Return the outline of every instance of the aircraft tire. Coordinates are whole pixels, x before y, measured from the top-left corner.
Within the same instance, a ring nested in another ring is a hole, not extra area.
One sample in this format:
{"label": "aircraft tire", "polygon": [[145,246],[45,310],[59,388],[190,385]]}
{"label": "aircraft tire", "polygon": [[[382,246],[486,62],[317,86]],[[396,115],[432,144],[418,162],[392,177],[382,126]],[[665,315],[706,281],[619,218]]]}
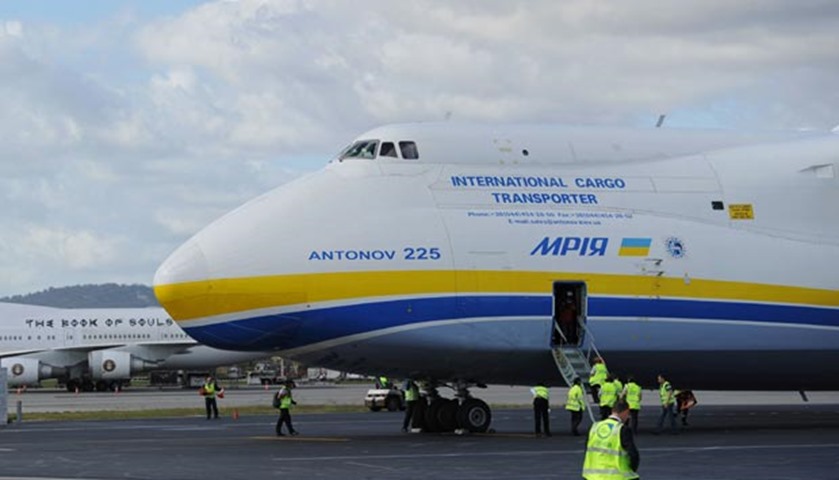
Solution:
{"label": "aircraft tire", "polygon": [[459,407],[458,401],[454,399],[448,400],[441,404],[438,410],[437,417],[438,423],[442,432],[452,432],[458,428],[457,414]]}
{"label": "aircraft tire", "polygon": [[484,401],[473,398],[468,398],[460,405],[457,411],[457,421],[458,427],[473,433],[483,433],[488,430],[491,422],[491,409]]}
{"label": "aircraft tire", "polygon": [[395,395],[391,395],[386,398],[385,405],[388,411],[393,412],[400,410],[401,403],[399,397]]}
{"label": "aircraft tire", "polygon": [[425,410],[424,420],[425,426],[424,432],[435,433],[442,431],[442,427],[439,422],[438,417],[439,410],[444,403],[449,400],[439,397],[434,399],[433,399]]}

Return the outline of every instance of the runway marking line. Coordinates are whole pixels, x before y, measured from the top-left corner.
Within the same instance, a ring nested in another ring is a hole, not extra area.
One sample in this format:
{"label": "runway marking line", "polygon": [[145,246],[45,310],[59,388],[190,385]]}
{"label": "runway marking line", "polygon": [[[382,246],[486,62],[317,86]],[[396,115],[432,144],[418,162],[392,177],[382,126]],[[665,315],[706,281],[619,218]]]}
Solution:
{"label": "runway marking line", "polygon": [[[371,460],[376,459],[383,460],[429,458],[453,458],[499,456],[522,456],[559,455],[579,455],[585,450],[581,449],[573,450],[548,450],[526,451],[498,451],[430,454],[400,454],[366,455],[316,456],[275,458],[274,461],[314,461]],[[641,453],[664,452],[680,452],[685,451],[690,452],[723,450],[727,451],[739,450],[779,449],[802,448],[837,448],[839,444],[796,444],[791,445],[740,445],[712,446],[670,447],[639,448]]]}
{"label": "runway marking line", "polygon": [[288,441],[317,442],[348,442],[349,438],[331,437],[315,437],[293,436],[259,436],[249,437],[250,439],[259,440],[284,441]]}

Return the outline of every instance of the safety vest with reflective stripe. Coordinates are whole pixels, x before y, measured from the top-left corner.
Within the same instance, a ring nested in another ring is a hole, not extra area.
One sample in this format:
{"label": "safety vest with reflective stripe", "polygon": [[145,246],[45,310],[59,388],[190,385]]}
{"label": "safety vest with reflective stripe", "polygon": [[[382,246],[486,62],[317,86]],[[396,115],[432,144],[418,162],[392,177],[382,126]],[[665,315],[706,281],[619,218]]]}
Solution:
{"label": "safety vest with reflective stripe", "polygon": [[549,399],[549,389],[543,386],[537,386],[533,388],[533,392],[535,396],[535,397],[540,398],[547,400]]}
{"label": "safety vest with reflective stripe", "polygon": [[618,395],[617,386],[612,382],[604,382],[600,388],[600,406],[605,406],[612,407],[616,403],[618,399]]}
{"label": "safety vest with reflective stripe", "polygon": [[216,393],[215,388],[215,384],[214,382],[210,382],[203,385],[205,397],[210,398],[214,398]]}
{"label": "safety vest with reflective stripe", "polygon": [[626,383],[625,390],[626,400],[628,405],[630,409],[635,410],[640,410],[641,406],[642,394],[642,389],[637,383],[633,382]]}
{"label": "safety vest with reflective stripe", "polygon": [[629,455],[621,446],[620,435],[622,424],[614,418],[610,417],[593,425],[590,431],[582,473],[583,478],[590,480],[625,480],[639,478],[638,474],[631,469]]}
{"label": "safety vest with reflective stripe", "polygon": [[280,409],[290,409],[293,401],[292,396],[291,390],[287,387],[283,387],[280,391]]}
{"label": "safety vest with reflective stripe", "polygon": [[568,399],[565,408],[571,411],[581,411],[585,410],[585,404],[583,396],[583,388],[579,385],[573,385],[568,392]]}
{"label": "safety vest with reflective stripe", "polygon": [[608,375],[608,371],[605,363],[595,363],[592,368],[589,380],[589,384],[594,385],[601,385],[605,380]]}
{"label": "safety vest with reflective stripe", "polygon": [[419,395],[418,388],[414,382],[410,382],[406,391],[405,392],[405,400],[410,402],[411,401],[416,401]]}
{"label": "safety vest with reflective stripe", "polygon": [[672,405],[675,401],[675,394],[672,389],[670,382],[666,381],[661,384],[660,389],[660,397],[661,405],[664,406]]}

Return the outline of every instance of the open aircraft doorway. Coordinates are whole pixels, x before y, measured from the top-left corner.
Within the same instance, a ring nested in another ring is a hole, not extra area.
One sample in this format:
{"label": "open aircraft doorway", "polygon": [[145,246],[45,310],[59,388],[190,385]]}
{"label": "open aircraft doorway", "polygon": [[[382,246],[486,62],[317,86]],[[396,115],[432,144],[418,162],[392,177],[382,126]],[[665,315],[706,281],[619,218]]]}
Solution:
{"label": "open aircraft doorway", "polygon": [[583,340],[587,315],[587,290],[585,282],[579,281],[556,281],[553,285],[553,326],[551,340],[551,346],[558,346],[579,347]]}

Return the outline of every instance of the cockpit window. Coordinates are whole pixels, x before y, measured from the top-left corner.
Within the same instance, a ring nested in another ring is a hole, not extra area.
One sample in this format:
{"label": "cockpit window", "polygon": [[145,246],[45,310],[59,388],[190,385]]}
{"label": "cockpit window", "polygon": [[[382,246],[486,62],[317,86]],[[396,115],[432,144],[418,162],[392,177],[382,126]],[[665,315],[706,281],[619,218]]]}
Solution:
{"label": "cockpit window", "polygon": [[417,148],[415,142],[411,141],[400,141],[399,145],[401,153],[403,159],[418,159],[419,157]]}
{"label": "cockpit window", "polygon": [[380,151],[379,155],[383,157],[397,157],[397,154],[395,146],[392,142],[383,142]]}
{"label": "cockpit window", "polygon": [[378,144],[378,140],[363,140],[355,143],[345,150],[340,157],[340,159],[351,158],[374,159],[376,156],[376,151]]}

